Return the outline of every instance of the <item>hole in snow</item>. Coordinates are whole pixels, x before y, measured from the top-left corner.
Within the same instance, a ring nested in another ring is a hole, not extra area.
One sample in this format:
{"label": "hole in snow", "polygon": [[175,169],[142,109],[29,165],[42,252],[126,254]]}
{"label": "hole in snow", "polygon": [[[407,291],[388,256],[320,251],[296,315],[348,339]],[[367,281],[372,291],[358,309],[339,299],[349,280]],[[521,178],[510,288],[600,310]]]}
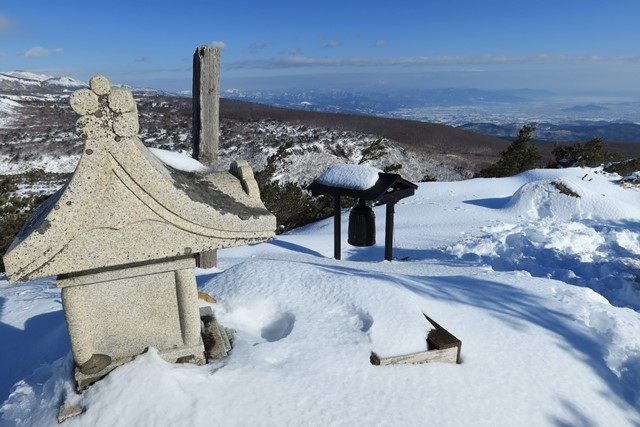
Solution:
{"label": "hole in snow", "polygon": [[243,301],[243,304],[235,307],[232,305],[230,310],[225,313],[221,313],[219,321],[226,326],[236,330],[240,336],[250,343],[256,344],[266,341],[271,342],[278,341],[288,336],[293,329],[296,319],[292,313],[282,308],[268,300],[254,300],[252,301]]}
{"label": "hole in snow", "polygon": [[366,312],[362,311],[358,311],[358,317],[360,321],[361,325],[360,330],[363,332],[368,332],[373,324],[373,318]]}
{"label": "hole in snow", "polygon": [[288,336],[291,332],[295,323],[295,316],[290,313],[286,312],[281,314],[281,316],[277,318],[267,325],[262,328],[261,333],[261,337],[267,341],[272,342],[280,340]]}

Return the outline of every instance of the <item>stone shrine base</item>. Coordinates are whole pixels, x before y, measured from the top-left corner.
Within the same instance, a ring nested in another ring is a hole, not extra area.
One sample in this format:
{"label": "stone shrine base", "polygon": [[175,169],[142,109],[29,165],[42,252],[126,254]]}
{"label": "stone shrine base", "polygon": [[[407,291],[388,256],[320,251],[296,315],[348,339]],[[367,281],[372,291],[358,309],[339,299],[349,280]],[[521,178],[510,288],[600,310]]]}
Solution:
{"label": "stone shrine base", "polygon": [[125,265],[77,275],[58,276],[57,284],[62,290],[62,300],[76,367],[75,376],[78,390],[82,390],[115,368],[131,360],[151,347],[156,348],[162,358],[170,362],[188,362],[201,364],[205,362],[203,342],[201,336],[201,323],[197,299],[197,288],[193,270],[195,263],[193,256],[185,256],[145,265]]}
{"label": "stone shrine base", "polygon": [[[196,345],[196,346],[160,351],[159,354],[165,361],[172,363],[194,363],[200,365],[205,364],[204,351],[204,345]],[[108,366],[103,369],[93,373],[82,373],[79,367],[76,367],[74,376],[77,386],[78,391],[84,390],[90,385],[101,379],[114,369],[132,360],[135,356],[125,358],[121,358],[111,362]]]}

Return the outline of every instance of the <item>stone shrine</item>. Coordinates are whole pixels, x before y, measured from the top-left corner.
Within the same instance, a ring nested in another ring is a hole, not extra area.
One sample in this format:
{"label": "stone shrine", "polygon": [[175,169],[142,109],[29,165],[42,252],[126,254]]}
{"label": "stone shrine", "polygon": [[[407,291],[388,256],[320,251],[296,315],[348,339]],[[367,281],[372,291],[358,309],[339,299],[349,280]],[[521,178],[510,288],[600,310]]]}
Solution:
{"label": "stone shrine", "polygon": [[154,156],[137,137],[139,129],[137,107],[131,92],[111,85],[105,77],[97,76],[91,79],[90,88],[75,92],[70,99],[71,107],[81,116],[77,122],[77,133],[86,142],[81,158],[69,182],[40,206],[18,234],[4,257],[7,274],[12,282],[56,275],[58,287],[62,288],[62,301],[76,366],[75,377],[80,390],[150,347],[155,347],[167,362],[205,362],[194,268],[194,254],[203,251],[263,241],[273,236],[276,225],[274,216],[264,207],[251,169],[245,161],[233,162],[229,172],[206,169],[201,172],[187,172],[170,167]]}

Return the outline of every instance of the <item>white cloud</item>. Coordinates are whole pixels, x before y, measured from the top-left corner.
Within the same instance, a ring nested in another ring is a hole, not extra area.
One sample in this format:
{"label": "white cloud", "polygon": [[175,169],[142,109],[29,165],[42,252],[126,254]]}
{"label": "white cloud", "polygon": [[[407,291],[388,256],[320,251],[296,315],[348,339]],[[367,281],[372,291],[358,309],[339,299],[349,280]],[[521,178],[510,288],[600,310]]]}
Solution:
{"label": "white cloud", "polygon": [[379,38],[381,39],[376,39],[373,44],[373,47],[380,47],[384,46],[386,42],[385,39]]}
{"label": "white cloud", "polygon": [[334,40],[333,39],[328,41],[322,45],[327,48],[337,48],[341,46],[342,44],[340,41]]}
{"label": "white cloud", "polygon": [[209,46],[212,47],[216,48],[216,47],[222,50],[224,50],[228,48],[227,44],[225,42],[221,41],[212,41]]}
{"label": "white cloud", "polygon": [[264,42],[255,42],[250,45],[249,48],[250,51],[257,51],[262,50],[268,46],[268,44]]}
{"label": "white cloud", "polygon": [[16,26],[16,22],[15,22],[5,15],[0,15],[0,33],[8,32]]}
{"label": "white cloud", "polygon": [[275,57],[259,60],[251,60],[237,61],[229,64],[229,68],[238,69],[273,69],[311,67],[339,67],[348,66],[363,67],[386,66],[467,66],[490,65],[503,65],[514,64],[518,65],[537,64],[572,64],[640,63],[640,55],[558,55],[540,54],[538,55],[515,56],[503,55],[451,56],[428,56],[389,58],[347,58],[311,57],[300,55],[294,55]]}
{"label": "white cloud", "polygon": [[49,56],[51,54],[58,54],[63,53],[63,48],[46,48],[39,46],[34,46],[23,53],[23,56],[30,58],[37,58]]}

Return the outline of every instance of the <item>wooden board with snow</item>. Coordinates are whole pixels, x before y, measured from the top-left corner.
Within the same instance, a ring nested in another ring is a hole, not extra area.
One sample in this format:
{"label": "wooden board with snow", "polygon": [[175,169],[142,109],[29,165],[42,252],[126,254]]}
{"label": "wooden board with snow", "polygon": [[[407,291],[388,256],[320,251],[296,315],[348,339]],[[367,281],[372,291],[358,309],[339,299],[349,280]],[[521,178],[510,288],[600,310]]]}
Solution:
{"label": "wooden board with snow", "polygon": [[373,365],[415,364],[440,362],[438,363],[452,363],[457,364],[461,363],[461,352],[462,342],[452,334],[426,315],[425,316],[433,328],[428,331],[427,338],[427,350],[408,354],[393,356],[382,357],[374,351],[371,353],[370,360]]}

